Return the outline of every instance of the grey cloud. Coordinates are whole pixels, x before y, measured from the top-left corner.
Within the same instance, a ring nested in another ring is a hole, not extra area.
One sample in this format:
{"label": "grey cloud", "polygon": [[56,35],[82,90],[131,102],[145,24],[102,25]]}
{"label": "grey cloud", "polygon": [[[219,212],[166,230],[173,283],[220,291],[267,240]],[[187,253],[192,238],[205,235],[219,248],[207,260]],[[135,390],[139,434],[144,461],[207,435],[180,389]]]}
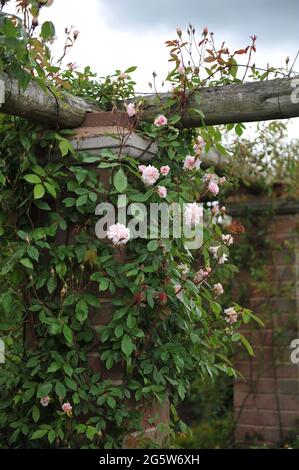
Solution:
{"label": "grey cloud", "polygon": [[273,46],[285,43],[295,43],[299,45],[299,0],[228,0],[224,1],[216,0],[163,0],[140,1],[136,0],[98,0],[104,14],[106,22],[112,27],[125,30],[133,28],[139,32],[144,31],[148,32],[157,30],[174,31],[177,26],[184,28],[190,20],[197,28],[207,26],[216,33],[225,31],[233,33],[237,37],[245,39],[254,34],[258,35],[261,42],[271,42]]}

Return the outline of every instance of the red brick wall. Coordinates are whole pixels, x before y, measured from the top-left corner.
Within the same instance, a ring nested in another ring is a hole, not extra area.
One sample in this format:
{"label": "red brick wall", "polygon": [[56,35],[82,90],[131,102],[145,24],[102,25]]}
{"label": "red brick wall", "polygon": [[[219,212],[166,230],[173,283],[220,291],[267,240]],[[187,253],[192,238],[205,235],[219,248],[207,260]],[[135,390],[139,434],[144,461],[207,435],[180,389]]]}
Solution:
{"label": "red brick wall", "polygon": [[246,354],[239,352],[236,358],[235,366],[242,374],[244,379],[235,380],[234,391],[234,406],[236,423],[235,436],[238,443],[244,445],[255,443],[275,444],[287,441],[289,432],[294,430],[299,421],[299,365],[293,364],[290,359],[291,350],[290,345],[292,340],[299,337],[298,327],[299,323],[299,255],[297,235],[298,233],[299,215],[295,214],[275,215],[269,226],[269,237],[273,242],[273,249],[266,252],[267,284],[261,287],[254,285],[249,273],[241,273],[242,281],[246,282],[250,293],[249,307],[263,318],[265,329],[249,326],[245,328],[244,332],[252,344],[255,351],[255,357],[249,358]]}

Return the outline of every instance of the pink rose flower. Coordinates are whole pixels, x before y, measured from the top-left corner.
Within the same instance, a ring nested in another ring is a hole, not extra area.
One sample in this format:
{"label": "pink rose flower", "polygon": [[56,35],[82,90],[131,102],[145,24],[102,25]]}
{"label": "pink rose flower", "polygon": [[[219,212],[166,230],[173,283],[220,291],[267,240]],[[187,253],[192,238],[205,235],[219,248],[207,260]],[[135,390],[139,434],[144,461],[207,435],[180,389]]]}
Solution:
{"label": "pink rose flower", "polygon": [[168,122],[167,118],[163,115],[159,115],[154,121],[154,125],[158,127],[166,126]]}
{"label": "pink rose flower", "polygon": [[49,396],[44,396],[46,397],[42,397],[40,400],[40,404],[44,407],[47,407],[48,406],[50,401],[50,397]]}
{"label": "pink rose flower", "polygon": [[184,213],[185,218],[185,222],[188,226],[192,227],[202,222],[203,212],[203,208],[195,202],[194,203],[190,203],[186,204],[185,209],[185,215]]}
{"label": "pink rose flower", "polygon": [[185,68],[183,64],[181,62],[178,67],[178,71],[180,75],[184,75],[185,73]]}
{"label": "pink rose flower", "polygon": [[157,190],[158,194],[161,198],[165,198],[167,195],[167,191],[166,187],[162,186],[158,186]]}
{"label": "pink rose flower", "polygon": [[119,79],[120,79],[124,80],[128,78],[128,74],[124,73],[126,72],[121,72],[119,75]]}
{"label": "pink rose flower", "polygon": [[231,307],[231,308],[226,309],[224,310],[225,318],[226,322],[230,324],[233,324],[237,322],[238,320],[238,314],[235,310],[235,309]]}
{"label": "pink rose flower", "polygon": [[164,176],[167,176],[170,170],[170,168],[167,164],[166,166],[162,166],[160,169],[160,173]]}
{"label": "pink rose flower", "polygon": [[196,157],[189,155],[188,154],[185,158],[183,166],[183,169],[187,171],[190,170],[199,170],[201,163]]}
{"label": "pink rose flower", "polygon": [[216,196],[219,192],[219,188],[218,184],[214,181],[210,181],[208,185],[208,189],[212,194]]}
{"label": "pink rose flower", "polygon": [[127,113],[129,117],[134,117],[136,115],[136,111],[134,103],[129,103],[126,107]]}
{"label": "pink rose flower", "polygon": [[67,402],[62,405],[62,409],[64,413],[70,416],[72,411],[72,407],[70,403],[68,402]]}
{"label": "pink rose flower", "polygon": [[122,224],[118,223],[117,224],[111,225],[108,230],[107,232],[107,236],[112,242],[115,246],[118,246],[126,244],[130,239],[130,230]]}
{"label": "pink rose flower", "polygon": [[202,282],[210,273],[211,269],[206,268],[205,270],[203,269],[201,269],[197,272],[196,272],[194,280],[195,284],[198,284]]}
{"label": "pink rose flower", "polygon": [[226,177],[221,177],[219,180],[219,184],[222,185],[224,185],[226,181]]}
{"label": "pink rose flower", "polygon": [[221,295],[225,292],[224,291],[223,287],[221,283],[216,283],[218,284],[214,284],[213,289],[212,289],[215,295]]}
{"label": "pink rose flower", "polygon": [[151,186],[158,180],[160,175],[158,169],[152,165],[144,166],[143,165],[139,167],[139,168],[142,173],[141,178],[145,185],[147,186]]}

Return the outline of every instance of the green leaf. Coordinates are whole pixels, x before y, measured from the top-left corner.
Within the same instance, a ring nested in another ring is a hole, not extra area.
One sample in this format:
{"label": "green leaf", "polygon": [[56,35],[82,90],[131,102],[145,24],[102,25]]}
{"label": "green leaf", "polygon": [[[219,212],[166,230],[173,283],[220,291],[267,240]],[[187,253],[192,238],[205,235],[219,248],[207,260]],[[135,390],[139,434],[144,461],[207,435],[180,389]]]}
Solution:
{"label": "green leaf", "polygon": [[25,267],[29,269],[33,269],[32,270],[34,269],[33,265],[29,259],[30,258],[24,258],[20,260],[20,263]]}
{"label": "green leaf", "polygon": [[44,183],[44,184],[47,190],[47,192],[55,198],[57,197],[57,193],[55,187],[51,184],[47,182]]}
{"label": "green leaf", "polygon": [[79,207],[85,205],[88,199],[88,194],[87,196],[86,194],[81,196],[77,199],[76,204],[76,206]]}
{"label": "green leaf", "polygon": [[49,211],[51,211],[51,207],[44,201],[40,200],[35,200],[34,205],[35,203],[35,206],[42,210]]}
{"label": "green leaf", "polygon": [[35,174],[28,174],[24,176],[24,179],[28,182],[32,184],[37,184],[41,183],[41,180],[39,176]]}
{"label": "green leaf", "polygon": [[74,150],[72,145],[71,142],[66,139],[62,139],[61,141],[60,139],[59,146],[62,157],[66,156],[69,152],[73,153]]}
{"label": "green leaf", "polygon": [[133,345],[131,338],[126,334],[125,334],[122,339],[121,344],[121,348],[124,354],[128,357],[132,354],[134,348]]}
{"label": "green leaf", "polygon": [[39,408],[35,405],[34,404],[32,411],[32,418],[36,424],[40,417],[40,412]]}
{"label": "green leaf", "polygon": [[69,344],[72,344],[73,340],[73,336],[72,331],[68,325],[64,324],[63,327],[63,334],[66,340]]}
{"label": "green leaf", "polygon": [[112,396],[108,396],[107,401],[108,406],[113,409],[116,407],[116,401]]}
{"label": "green leaf", "polygon": [[86,300],[81,299],[76,305],[75,312],[75,313],[76,318],[82,325],[84,322],[88,317],[88,304],[84,301]]}
{"label": "green leaf", "polygon": [[88,426],[86,430],[86,435],[89,440],[92,440],[97,433],[97,429],[95,427],[89,426]]}
{"label": "green leaf", "polygon": [[129,68],[125,70],[125,74],[126,73],[128,74],[133,72],[136,71],[137,67],[138,66],[133,66],[129,67]]}
{"label": "green leaf", "polygon": [[29,245],[27,249],[27,254],[28,252],[29,257],[36,261],[38,261],[39,257],[39,253],[37,249],[33,246]]}
{"label": "green leaf", "polygon": [[64,385],[59,381],[58,381],[55,386],[55,391],[58,397],[62,399],[64,399],[66,395],[67,391]]}
{"label": "green leaf", "polygon": [[47,287],[49,294],[52,294],[55,290],[57,286],[57,280],[55,276],[53,275],[52,274],[47,283]]}
{"label": "green leaf", "polygon": [[55,27],[53,23],[49,21],[45,21],[47,22],[44,22],[41,28],[41,32],[40,34],[43,40],[48,40],[54,37],[55,35]]}
{"label": "green leaf", "polygon": [[115,329],[115,331],[114,332],[116,337],[119,338],[123,335],[123,327],[120,325],[118,325]]}
{"label": "green leaf", "polygon": [[48,433],[48,429],[41,429],[36,431],[35,431],[31,437],[31,440],[37,439],[41,439],[43,437]]}
{"label": "green leaf", "polygon": [[60,369],[61,368],[60,364],[53,362],[55,363],[53,363],[48,367],[47,372],[48,373],[53,373]]}
{"label": "green leaf", "polygon": [[150,240],[152,241],[148,242],[147,247],[148,251],[152,252],[155,251],[156,251],[159,246],[159,241],[157,240]]}
{"label": "green leaf", "polygon": [[77,383],[72,379],[68,377],[65,378],[65,383],[69,389],[74,390],[72,391],[77,391]]}
{"label": "green leaf", "polygon": [[48,434],[48,440],[51,445],[54,441],[56,437],[56,434],[54,430],[50,430]]}
{"label": "green leaf", "polygon": [[40,386],[39,387],[37,393],[37,397],[40,398],[45,397],[49,395],[52,389],[52,384],[46,383],[48,384],[44,384]]}
{"label": "green leaf", "polygon": [[66,208],[67,207],[73,207],[76,203],[76,199],[74,198],[69,197],[69,198],[64,199],[63,202]]}
{"label": "green leaf", "polygon": [[45,193],[45,189],[43,185],[41,184],[36,184],[34,187],[34,199],[39,199],[43,198],[43,197]]}
{"label": "green leaf", "polygon": [[120,193],[122,193],[127,187],[127,178],[122,168],[120,168],[116,173],[114,176],[113,181],[115,189]]}
{"label": "green leaf", "polygon": [[243,344],[247,350],[250,356],[254,356],[255,355],[251,345],[247,339],[242,335],[240,333],[240,339]]}

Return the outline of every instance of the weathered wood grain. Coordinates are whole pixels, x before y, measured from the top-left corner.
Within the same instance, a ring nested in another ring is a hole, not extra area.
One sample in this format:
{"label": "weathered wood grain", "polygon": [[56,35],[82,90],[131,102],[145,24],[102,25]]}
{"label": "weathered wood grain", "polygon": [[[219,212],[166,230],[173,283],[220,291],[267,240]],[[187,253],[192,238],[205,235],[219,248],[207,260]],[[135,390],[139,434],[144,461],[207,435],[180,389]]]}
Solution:
{"label": "weathered wood grain", "polygon": [[[204,88],[200,91],[201,97],[200,107],[194,98],[194,94],[190,95],[182,116],[182,122],[185,127],[202,127],[202,118],[193,109],[199,109],[204,113],[206,125],[211,125],[279,119],[286,119],[299,116],[299,77],[270,80],[261,82],[250,82],[216,87]],[[0,78],[4,81],[5,93],[5,101],[0,108],[0,112],[20,116],[41,124],[45,126],[58,126],[62,128],[75,128],[80,126],[83,122],[87,112],[95,112],[99,109],[92,104],[64,92],[60,92],[55,98],[49,89],[43,89],[36,83],[32,81],[25,92],[20,91],[16,81],[3,74]],[[147,104],[141,118],[147,121],[153,121],[157,114],[161,113],[161,104],[154,95],[145,97]],[[163,101],[170,97],[169,93],[160,95]]]}

